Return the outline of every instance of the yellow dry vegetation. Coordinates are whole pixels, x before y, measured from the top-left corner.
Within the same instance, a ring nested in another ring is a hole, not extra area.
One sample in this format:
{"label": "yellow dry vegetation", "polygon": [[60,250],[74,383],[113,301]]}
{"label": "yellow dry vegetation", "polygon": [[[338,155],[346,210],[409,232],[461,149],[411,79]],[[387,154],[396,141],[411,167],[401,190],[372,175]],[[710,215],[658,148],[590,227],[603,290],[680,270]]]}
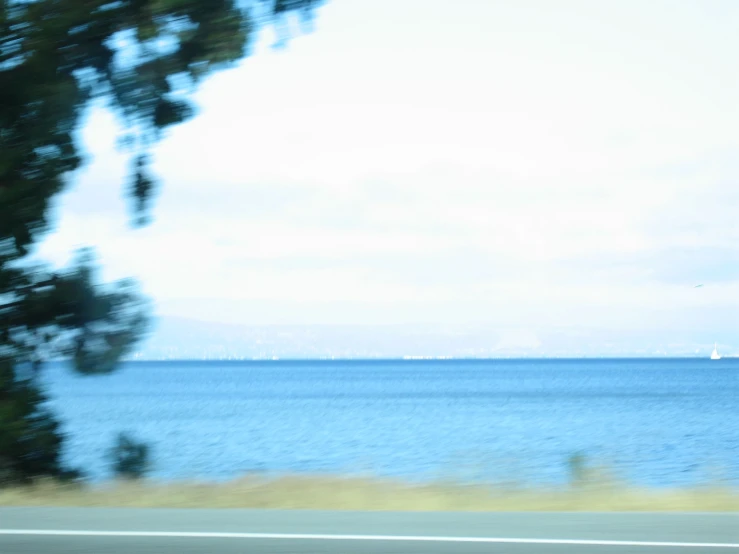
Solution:
{"label": "yellow dry vegetation", "polygon": [[0,488],[0,506],[86,506],[111,507],[236,508],[356,510],[448,511],[739,511],[739,488],[715,485],[690,488],[660,489],[630,487],[606,480],[559,488],[508,487],[464,484],[449,482],[414,484],[376,478],[303,475],[287,475],[276,477],[249,476],[223,483],[175,482],[171,483],[133,482],[113,482],[100,485],[74,485],[43,481],[31,486]]}

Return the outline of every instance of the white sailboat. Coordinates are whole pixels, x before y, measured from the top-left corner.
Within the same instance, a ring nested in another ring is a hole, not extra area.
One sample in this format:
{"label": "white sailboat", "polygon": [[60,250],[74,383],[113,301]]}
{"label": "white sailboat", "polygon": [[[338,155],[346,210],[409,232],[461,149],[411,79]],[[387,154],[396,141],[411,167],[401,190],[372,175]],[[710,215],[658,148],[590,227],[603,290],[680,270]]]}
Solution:
{"label": "white sailboat", "polygon": [[720,360],[721,358],[717,350],[717,343],[715,343],[713,351],[710,358],[712,360]]}

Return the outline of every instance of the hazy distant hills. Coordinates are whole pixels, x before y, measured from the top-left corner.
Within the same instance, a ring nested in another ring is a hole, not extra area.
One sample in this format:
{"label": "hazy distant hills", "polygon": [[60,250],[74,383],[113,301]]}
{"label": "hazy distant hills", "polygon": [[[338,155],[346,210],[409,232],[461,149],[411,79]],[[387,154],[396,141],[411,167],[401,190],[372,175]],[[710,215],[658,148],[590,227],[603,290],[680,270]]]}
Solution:
{"label": "hazy distant hills", "polygon": [[163,317],[158,321],[150,338],[141,345],[134,357],[140,359],[209,359],[332,358],[394,358],[407,356],[436,357],[539,357],[620,356],[709,356],[714,340],[718,340],[723,355],[731,355],[736,348],[711,336],[696,336],[692,333],[663,332],[663,337],[651,331],[648,336],[639,331],[571,328],[551,329],[502,328],[482,325],[403,325],[391,326],[287,325],[253,326],[199,321],[173,317]]}

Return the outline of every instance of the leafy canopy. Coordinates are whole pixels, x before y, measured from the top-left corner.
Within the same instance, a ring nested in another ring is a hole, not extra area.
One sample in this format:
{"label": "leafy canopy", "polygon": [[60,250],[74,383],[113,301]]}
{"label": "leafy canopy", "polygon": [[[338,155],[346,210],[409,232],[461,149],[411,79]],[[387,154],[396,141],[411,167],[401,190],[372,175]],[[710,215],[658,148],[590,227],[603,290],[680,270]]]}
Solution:
{"label": "leafy canopy", "polygon": [[[258,28],[267,22],[279,22],[291,11],[309,21],[319,0],[256,0],[241,5],[233,0],[0,0],[0,473],[36,475],[58,466],[59,435],[52,417],[41,408],[43,397],[34,378],[44,359],[62,354],[71,358],[77,370],[87,375],[112,371],[145,331],[148,310],[132,281],[103,286],[96,282],[92,254],[83,251],[75,264],[64,272],[30,265],[27,258],[33,246],[48,228],[50,201],[69,183],[70,175],[83,161],[76,135],[84,109],[92,98],[105,98],[127,125],[126,145],[131,155],[131,174],[127,187],[138,225],[145,223],[154,186],[147,151],[164,129],[187,120],[194,112],[186,96],[207,74],[228,67],[246,55]],[[36,459],[47,454],[44,464]]]}

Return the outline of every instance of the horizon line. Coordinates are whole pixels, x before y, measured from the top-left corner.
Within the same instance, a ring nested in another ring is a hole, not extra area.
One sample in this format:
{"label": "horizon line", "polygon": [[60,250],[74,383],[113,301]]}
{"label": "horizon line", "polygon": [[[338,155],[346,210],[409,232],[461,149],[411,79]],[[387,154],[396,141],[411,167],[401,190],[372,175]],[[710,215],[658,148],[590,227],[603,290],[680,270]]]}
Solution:
{"label": "horizon line", "polygon": [[[351,362],[374,361],[424,362],[431,361],[443,362],[474,361],[531,361],[564,360],[574,361],[589,360],[710,360],[710,356],[688,355],[625,355],[590,355],[576,356],[572,355],[554,356],[487,356],[481,357],[459,356],[384,356],[368,357],[364,356],[350,357],[345,356],[325,357],[305,357],[295,356],[204,358],[145,358],[127,359],[120,361],[124,363],[139,362]],[[739,355],[723,355],[721,359],[737,359]],[[63,362],[69,360],[49,360]]]}

